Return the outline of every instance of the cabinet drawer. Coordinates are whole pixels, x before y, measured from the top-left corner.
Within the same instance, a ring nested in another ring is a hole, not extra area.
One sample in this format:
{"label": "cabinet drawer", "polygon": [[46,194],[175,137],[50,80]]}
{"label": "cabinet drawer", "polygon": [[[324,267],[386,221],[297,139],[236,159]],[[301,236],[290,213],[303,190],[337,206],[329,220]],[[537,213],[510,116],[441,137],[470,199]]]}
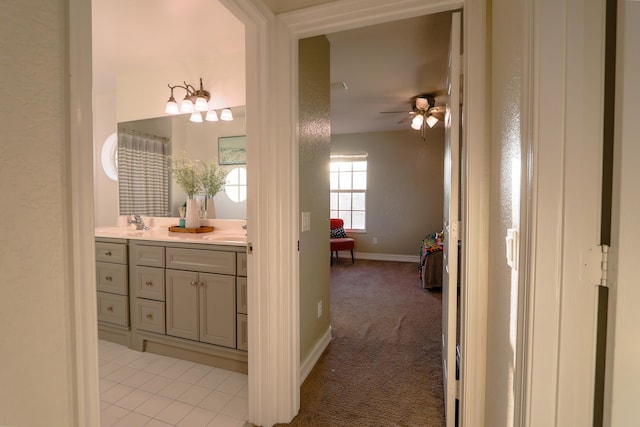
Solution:
{"label": "cabinet drawer", "polygon": [[166,248],[166,269],[173,269],[215,273],[231,275],[235,275],[236,269],[236,260],[234,252],[214,251],[193,249],[171,248]]}
{"label": "cabinet drawer", "polygon": [[128,297],[124,296],[100,292],[97,292],[97,301],[98,321],[107,322],[123,326],[129,326],[128,309]]}
{"label": "cabinet drawer", "polygon": [[135,267],[136,272],[134,285],[135,287],[137,297],[161,301],[165,301],[165,278],[164,269],[152,267]]}
{"label": "cabinet drawer", "polygon": [[127,262],[127,245],[118,243],[96,242],[95,245],[95,249],[96,261],[102,261],[106,262],[126,264]]}
{"label": "cabinet drawer", "polygon": [[135,248],[135,265],[158,267],[164,267],[165,256],[164,252],[165,248],[158,246],[136,245]]}
{"label": "cabinet drawer", "polygon": [[237,313],[247,314],[247,277],[238,277],[236,280],[236,284],[237,288],[236,293],[236,300],[237,298],[236,307]]}
{"label": "cabinet drawer", "polygon": [[248,328],[247,315],[239,314],[237,316],[237,349],[248,351]]}
{"label": "cabinet drawer", "polygon": [[97,290],[100,291],[114,293],[122,295],[128,295],[128,283],[127,272],[128,268],[127,265],[102,262],[96,262],[96,276]]}
{"label": "cabinet drawer", "polygon": [[136,309],[135,311],[136,315],[135,320],[137,329],[164,334],[165,332],[165,304],[162,302],[136,299]]}
{"label": "cabinet drawer", "polygon": [[246,277],[247,275],[247,254],[245,253],[238,253],[237,256],[237,275]]}

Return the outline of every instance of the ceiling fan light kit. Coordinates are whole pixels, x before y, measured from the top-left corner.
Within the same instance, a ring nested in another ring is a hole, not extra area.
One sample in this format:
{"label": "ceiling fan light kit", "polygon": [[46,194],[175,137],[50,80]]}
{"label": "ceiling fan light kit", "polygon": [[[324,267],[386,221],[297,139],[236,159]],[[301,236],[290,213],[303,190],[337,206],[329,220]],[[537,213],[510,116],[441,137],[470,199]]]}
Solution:
{"label": "ceiling fan light kit", "polygon": [[413,111],[409,113],[414,115],[411,125],[411,128],[421,132],[421,138],[425,141],[425,133],[426,127],[433,128],[442,118],[442,107],[435,107],[435,96],[428,94],[421,94],[412,98],[412,103]]}
{"label": "ceiling fan light kit", "polygon": [[[185,81],[183,85],[174,85],[168,84],[170,91],[170,97],[167,102],[165,108],[165,113],[173,115],[180,114],[191,113],[190,121],[198,123],[203,122],[202,112],[208,112],[203,120],[210,121],[219,121],[218,115],[215,110],[209,108],[209,102],[211,98],[210,92],[203,88],[202,78],[200,78],[200,84],[198,89]],[[174,88],[180,88],[185,90],[186,94],[178,107],[174,94]],[[233,116],[230,108],[224,108],[220,115],[220,120],[229,121],[233,120]]]}

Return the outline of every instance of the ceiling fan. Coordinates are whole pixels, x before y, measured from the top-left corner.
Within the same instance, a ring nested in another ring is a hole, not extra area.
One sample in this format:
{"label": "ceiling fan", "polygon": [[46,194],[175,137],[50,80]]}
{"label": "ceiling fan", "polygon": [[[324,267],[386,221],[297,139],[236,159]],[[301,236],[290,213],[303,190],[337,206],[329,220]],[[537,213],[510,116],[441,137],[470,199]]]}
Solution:
{"label": "ceiling fan", "polygon": [[421,131],[422,139],[424,139],[425,131],[425,125],[431,128],[440,121],[444,121],[445,106],[435,106],[435,94],[428,94],[424,93],[412,97],[410,100],[412,111],[407,112],[403,111],[395,111],[381,112],[384,113],[407,113],[407,116],[398,122],[399,123],[405,122],[409,119],[411,119],[411,128]]}

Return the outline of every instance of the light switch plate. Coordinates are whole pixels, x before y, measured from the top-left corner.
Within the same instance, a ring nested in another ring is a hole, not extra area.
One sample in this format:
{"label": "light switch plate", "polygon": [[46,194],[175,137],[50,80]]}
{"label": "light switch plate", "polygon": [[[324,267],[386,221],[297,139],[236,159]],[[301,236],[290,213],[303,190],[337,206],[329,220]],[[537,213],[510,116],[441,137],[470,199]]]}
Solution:
{"label": "light switch plate", "polygon": [[304,210],[301,214],[301,230],[302,232],[309,231],[310,229],[310,212],[304,212]]}

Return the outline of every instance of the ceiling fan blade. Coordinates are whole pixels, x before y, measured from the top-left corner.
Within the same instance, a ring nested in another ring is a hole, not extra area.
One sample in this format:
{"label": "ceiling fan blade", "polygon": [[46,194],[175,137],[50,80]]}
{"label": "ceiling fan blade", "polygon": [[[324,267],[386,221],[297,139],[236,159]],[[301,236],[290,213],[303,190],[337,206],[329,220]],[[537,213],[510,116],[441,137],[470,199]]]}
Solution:
{"label": "ceiling fan blade", "polygon": [[411,113],[399,121],[397,123],[401,124],[404,123],[413,118],[413,115],[416,113]]}

